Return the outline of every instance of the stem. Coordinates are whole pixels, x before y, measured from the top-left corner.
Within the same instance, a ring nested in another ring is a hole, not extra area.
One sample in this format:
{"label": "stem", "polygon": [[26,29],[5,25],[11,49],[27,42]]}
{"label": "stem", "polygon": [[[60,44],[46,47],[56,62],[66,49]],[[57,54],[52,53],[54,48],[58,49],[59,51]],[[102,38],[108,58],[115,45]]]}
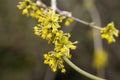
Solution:
{"label": "stem", "polygon": [[93,23],[82,20],[71,15],[70,16],[71,13],[67,11],[61,11],[61,10],[57,8],[56,11],[61,15],[63,15],[73,19],[78,22],[91,27],[98,30],[101,30],[101,27],[97,26],[94,24]]}
{"label": "stem", "polygon": [[89,73],[85,71],[78,67],[74,64],[67,58],[64,56],[63,58],[66,63],[79,73],[93,80],[105,80],[107,79],[100,78]]}
{"label": "stem", "polygon": [[53,10],[54,14],[56,10],[56,0],[51,0],[51,6]]}
{"label": "stem", "polygon": [[[60,15],[63,15],[73,19],[78,22],[83,24],[89,26],[98,30],[101,30],[101,27],[100,26],[92,25],[91,24],[91,23],[80,19],[75,17],[71,15],[69,17],[69,13],[70,15],[71,13],[67,11],[63,11],[59,9],[58,9],[56,5],[57,5],[56,0],[51,0],[51,6],[53,10],[54,14],[56,10]],[[41,4],[45,7],[49,7],[47,6],[43,3]],[[38,0],[38,1],[39,1],[40,0]]]}
{"label": "stem", "polygon": [[89,26],[95,29],[100,30],[101,30],[101,27],[99,26],[97,26],[93,23],[89,23]]}
{"label": "stem", "polygon": [[[86,72],[78,67],[74,64],[67,58],[64,56],[63,58],[67,64],[69,64],[73,69],[87,77],[94,80],[106,80],[95,76],[91,74]],[[69,14],[70,15],[65,15],[68,17],[72,18],[77,21],[84,24],[92,27],[97,29],[101,29],[97,26],[96,26],[93,24],[87,22],[74,17]],[[56,8],[56,0],[51,0],[51,6],[55,14]],[[59,9],[59,15],[61,11]],[[57,10],[58,10],[58,9],[57,8]]]}
{"label": "stem", "polygon": [[76,21],[88,26],[89,26],[89,22],[87,22],[83,20],[77,18],[73,16],[69,17],[72,18]]}

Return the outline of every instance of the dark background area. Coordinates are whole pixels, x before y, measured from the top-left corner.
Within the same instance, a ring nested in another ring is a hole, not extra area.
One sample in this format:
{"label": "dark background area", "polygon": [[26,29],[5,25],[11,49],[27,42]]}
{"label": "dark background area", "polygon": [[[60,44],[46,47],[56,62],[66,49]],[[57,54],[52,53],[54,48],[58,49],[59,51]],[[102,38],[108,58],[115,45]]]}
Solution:
{"label": "dark background area", "polygon": [[[33,34],[33,26],[36,25],[36,21],[33,19],[25,16],[20,13],[22,12],[16,8],[17,4],[19,0],[0,0],[0,80],[90,80],[85,77],[84,76],[79,74],[71,68],[66,64],[65,65],[67,72],[64,74],[60,73],[60,71],[56,72],[58,73],[53,73],[48,66],[48,65],[43,64],[43,54],[48,52],[48,51],[52,49],[52,47],[46,43],[48,42],[46,41],[41,39]],[[86,71],[95,75],[96,75],[96,71],[92,66],[93,54],[94,50],[92,36],[91,29],[84,25],[77,22],[73,22],[70,26],[71,27],[64,27],[63,25],[63,29],[65,32],[69,32],[72,34],[71,41],[75,41],[77,40],[81,43],[77,44],[77,48],[75,51],[71,51],[72,57],[71,61]],[[105,78],[109,80],[120,80],[120,37],[118,38],[117,38],[115,43],[109,45],[106,40],[103,40],[103,44],[104,48],[108,53],[109,57],[108,65],[105,69]],[[95,0],[95,3],[99,12],[102,22],[102,26],[104,26],[110,22],[113,21],[118,29],[120,30],[120,0]],[[89,22],[91,22],[90,16],[88,12],[86,10],[83,5],[83,0],[57,0],[57,2],[58,8],[72,12],[73,16],[85,20]],[[50,0],[42,0],[48,5],[50,5]]]}

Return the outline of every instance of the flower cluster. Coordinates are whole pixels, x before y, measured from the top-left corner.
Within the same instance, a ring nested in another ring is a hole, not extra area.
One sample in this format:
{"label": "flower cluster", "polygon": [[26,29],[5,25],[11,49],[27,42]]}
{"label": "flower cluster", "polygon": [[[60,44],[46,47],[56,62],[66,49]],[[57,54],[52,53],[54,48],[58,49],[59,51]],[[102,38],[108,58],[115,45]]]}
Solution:
{"label": "flower cluster", "polygon": [[24,0],[23,2],[19,2],[18,5],[17,4],[18,9],[22,10],[22,14],[25,15],[30,16],[34,18],[38,19],[40,14],[42,14],[43,6],[40,6],[35,3],[34,3],[30,0]]}
{"label": "flower cluster", "polygon": [[60,69],[62,70],[60,71],[64,73],[66,71],[63,64],[63,60],[61,56],[63,55],[60,53],[57,54],[53,51],[51,51],[46,54],[44,54],[44,58],[46,59],[44,62],[44,63],[49,65],[51,68],[53,72],[57,71],[57,68]]}
{"label": "flower cluster", "polygon": [[76,42],[72,42],[69,40],[70,36],[70,34],[69,33],[65,33],[61,30],[60,29],[61,27],[59,23],[64,19],[62,15],[61,17],[59,14],[54,13],[52,9],[47,9],[49,8],[45,9],[39,7],[41,6],[37,6],[37,4],[32,2],[29,0],[24,0],[23,2],[19,2],[18,8],[22,10],[23,10],[22,13],[28,16],[30,16],[38,20],[38,24],[34,27],[34,34],[41,37],[43,39],[47,40],[49,44],[50,44],[50,43],[54,45],[54,50],[49,52],[45,54],[44,55],[44,59],[45,57],[44,63],[49,65],[54,72],[58,70],[56,69],[61,69],[61,72],[64,73],[66,71],[63,64],[63,56],[66,56],[67,58],[71,58],[70,50],[73,50],[77,48],[75,47],[77,46],[73,45],[77,43],[77,40]]}
{"label": "flower cluster", "polygon": [[93,67],[97,69],[99,69],[104,68],[107,64],[108,56],[106,51],[102,50],[97,50],[94,55]]}
{"label": "flower cluster", "polygon": [[[60,24],[63,20],[65,17],[58,14],[54,13],[52,9],[44,6],[44,5],[32,2],[31,0],[24,0],[23,2],[19,2],[18,6],[18,9],[22,10],[22,14],[25,15],[32,17],[36,19],[37,19],[38,23],[35,27],[34,25],[34,34],[42,38],[43,39],[47,40],[49,44],[53,44],[54,46],[54,50],[52,51],[47,52],[49,53],[44,54],[44,63],[49,65],[54,72],[58,70],[56,69],[60,69],[63,74],[66,71],[64,66],[63,63],[64,63],[63,58],[64,56],[68,58],[71,58],[70,50],[73,50],[77,48],[75,47],[77,46],[73,45],[77,43],[77,41],[73,42],[70,41],[70,37],[71,37],[70,33],[65,33],[61,30],[59,29],[61,28]],[[114,37],[118,37],[119,31],[114,27],[114,23],[112,22],[105,26],[107,27],[101,28],[100,33],[101,31],[101,37],[109,41],[107,42],[109,43],[116,42]],[[103,52],[98,51],[95,56],[95,60],[94,64],[95,64],[97,68],[101,66],[104,66],[107,60],[107,56],[103,50]],[[71,18],[67,18],[64,25],[69,26],[72,21],[73,23],[73,19]]]}
{"label": "flower cluster", "polygon": [[55,48],[54,46],[54,51],[51,51],[44,55],[45,60],[44,63],[49,65],[53,71],[55,71],[58,69],[56,68],[61,69],[61,72],[65,72],[65,69],[63,63],[62,57],[65,56],[68,58],[71,58],[70,49],[76,49],[76,46],[74,44],[78,43],[77,42],[73,42],[73,43],[69,40],[70,36],[70,34],[69,33],[65,33],[61,30],[58,30],[62,27],[59,24],[59,22],[62,22],[62,20],[61,16],[57,14],[53,14],[52,9],[51,9],[43,16],[39,18],[41,19],[38,19],[39,25],[35,26],[34,29],[36,35],[40,36],[44,39],[45,39],[49,42],[47,43],[51,43],[54,44]]}
{"label": "flower cluster", "polygon": [[118,36],[119,32],[114,26],[114,23],[112,22],[110,23],[105,27],[101,29],[101,37],[109,41],[107,42],[110,43],[115,42],[115,40],[114,35],[116,37],[120,36],[119,35]]}
{"label": "flower cluster", "polygon": [[65,22],[65,26],[69,26],[74,20],[71,18],[67,18],[67,20]]}

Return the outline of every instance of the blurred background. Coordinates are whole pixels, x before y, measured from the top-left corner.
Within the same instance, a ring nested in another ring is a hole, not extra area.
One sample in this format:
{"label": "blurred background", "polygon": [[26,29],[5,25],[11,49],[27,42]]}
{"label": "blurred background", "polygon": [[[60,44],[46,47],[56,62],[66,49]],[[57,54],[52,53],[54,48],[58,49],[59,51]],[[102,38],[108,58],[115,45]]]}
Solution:
{"label": "blurred background", "polygon": [[[60,71],[53,73],[48,66],[43,63],[43,54],[46,53],[52,49],[52,47],[46,43],[48,42],[46,41],[41,39],[33,34],[33,26],[36,25],[36,21],[33,19],[25,16],[20,13],[22,12],[16,8],[17,4],[19,0],[0,0],[0,80],[91,80],[84,76],[79,74],[66,64],[65,65],[67,72],[64,74],[60,73]],[[71,41],[75,41],[78,40],[80,44],[77,44],[77,48],[75,51],[71,51],[72,57],[71,61],[84,70],[92,74],[97,75],[96,69],[92,66],[94,51],[93,40],[91,28],[88,27],[75,21],[69,26],[71,27],[64,27],[64,24],[62,29],[66,32],[70,32],[72,34]],[[108,63],[106,67],[104,69],[104,77],[108,80],[120,80],[120,37],[116,39],[116,42],[112,44],[108,44],[106,40],[103,40],[103,46],[104,50],[106,50],[108,54]],[[96,7],[99,13],[101,21],[103,28],[107,24],[112,21],[114,21],[116,28],[120,30],[120,16],[119,18],[120,12],[120,0],[94,0],[95,2]],[[73,16],[89,22],[91,22],[91,18],[89,13],[85,8],[83,2],[85,0],[57,0],[57,4],[58,8],[62,10],[66,10],[72,12]],[[50,5],[50,0],[43,0],[44,4]]]}

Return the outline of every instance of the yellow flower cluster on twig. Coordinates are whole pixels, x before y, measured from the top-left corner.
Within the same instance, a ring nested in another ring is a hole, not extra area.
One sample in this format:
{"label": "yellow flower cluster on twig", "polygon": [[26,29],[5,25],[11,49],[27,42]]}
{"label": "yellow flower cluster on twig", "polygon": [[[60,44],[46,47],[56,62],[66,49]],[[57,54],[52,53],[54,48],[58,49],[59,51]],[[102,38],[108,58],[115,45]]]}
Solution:
{"label": "yellow flower cluster on twig", "polygon": [[105,27],[101,29],[101,37],[109,41],[107,42],[110,43],[115,42],[115,38],[113,37],[118,37],[119,35],[119,30],[116,29],[113,22],[110,23]]}
{"label": "yellow flower cluster on twig", "polygon": [[34,27],[34,34],[41,37],[42,38],[48,41],[48,43],[50,43],[54,45],[55,46],[53,51],[47,52],[49,53],[44,54],[44,59],[45,57],[44,63],[49,65],[54,72],[58,70],[56,69],[61,69],[61,72],[64,73],[66,71],[63,64],[63,58],[61,57],[66,56],[67,58],[71,58],[70,50],[73,50],[77,48],[75,47],[77,46],[73,45],[77,43],[77,40],[76,42],[72,42],[69,40],[70,36],[70,34],[68,33],[64,33],[61,29],[60,31],[61,26],[59,24],[61,21],[62,23],[63,17],[58,14],[53,13],[53,10],[51,8],[45,9],[42,8],[35,3],[34,3],[29,0],[24,0],[23,2],[19,2],[18,8],[23,11],[22,12],[22,13],[28,16],[30,16],[38,20],[38,24]]}
{"label": "yellow flower cluster on twig", "polygon": [[[115,42],[115,38],[113,37],[118,37],[119,31],[114,27],[114,23],[113,22],[109,23],[106,27],[102,28],[97,27],[99,26],[91,25],[92,24],[87,22],[74,17],[70,15],[71,16],[69,16],[64,13],[66,13],[65,11],[60,14],[62,15],[54,13],[52,9],[48,7],[45,7],[45,5],[41,3],[35,3],[30,0],[24,0],[23,2],[19,2],[18,6],[18,9],[22,10],[22,14],[25,15],[32,17],[36,19],[37,19],[38,23],[35,27],[34,25],[34,34],[42,38],[43,39],[47,40],[49,44],[53,44],[54,46],[54,50],[52,51],[47,52],[49,53],[44,54],[44,63],[49,65],[54,72],[58,70],[56,69],[60,69],[63,74],[66,71],[64,65],[63,66],[64,60],[63,62],[63,57],[70,58],[71,58],[70,50],[72,50],[76,49],[75,43],[76,45],[77,41],[73,42],[70,41],[70,37],[71,37],[70,33],[65,33],[61,30],[61,27],[59,23],[66,17],[70,17],[66,19],[65,25],[68,26],[69,26],[72,21],[73,23],[73,19],[81,23],[92,27],[93,28],[100,30],[101,34],[101,37],[109,41],[107,42],[110,43]],[[102,54],[99,54],[95,55],[95,62],[97,67],[102,66],[104,66],[105,61],[106,63],[107,56],[103,53],[105,52],[99,52]],[[57,9],[58,13],[62,12],[61,11]],[[102,59],[102,63],[100,62]],[[103,58],[104,57],[106,58]]]}
{"label": "yellow flower cluster on twig", "polygon": [[108,56],[106,51],[102,50],[97,50],[94,55],[93,67],[97,69],[101,69],[107,65]]}
{"label": "yellow flower cluster on twig", "polygon": [[49,65],[54,73],[55,72],[57,71],[57,68],[60,69],[62,70],[60,71],[64,73],[66,71],[63,64],[63,60],[61,56],[63,55],[60,53],[57,54],[53,51],[51,51],[46,54],[44,54],[45,61],[44,62],[44,63]]}

